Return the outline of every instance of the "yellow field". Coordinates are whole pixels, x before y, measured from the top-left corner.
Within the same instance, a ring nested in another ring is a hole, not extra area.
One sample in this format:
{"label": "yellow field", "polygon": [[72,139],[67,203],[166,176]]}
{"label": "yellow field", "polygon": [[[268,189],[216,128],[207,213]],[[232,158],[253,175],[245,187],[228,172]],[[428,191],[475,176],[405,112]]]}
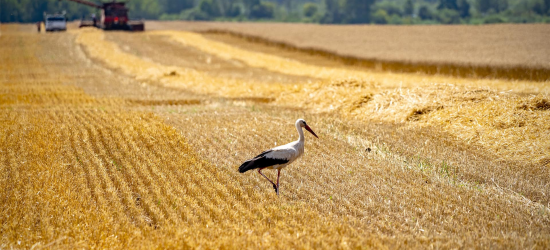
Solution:
{"label": "yellow field", "polygon": [[[549,248],[550,244],[550,89],[548,82],[514,81],[368,71],[310,55],[296,61],[300,54],[232,38],[177,31],[156,31],[140,33],[106,32],[90,29],[50,34],[35,34],[25,25],[1,25],[0,44],[0,249],[21,248],[118,248],[400,248]],[[280,197],[258,173],[237,173],[240,163],[273,146],[284,144],[297,137],[293,124],[296,119],[305,118],[321,139],[306,136],[306,154],[282,172]]]}
{"label": "yellow field", "polygon": [[[544,80],[550,78],[550,47],[547,42],[550,38],[550,24],[503,24],[474,26],[470,25],[416,25],[412,26],[402,25],[329,25],[286,23],[203,22],[169,21],[171,22],[153,21],[148,23],[148,30],[182,30],[200,32],[209,36],[220,34],[229,34],[246,40],[269,44],[273,46],[315,55],[321,55],[349,65],[356,65],[376,70],[399,72],[413,72],[436,73],[455,76],[493,78]],[[297,60],[302,60],[302,56]]]}

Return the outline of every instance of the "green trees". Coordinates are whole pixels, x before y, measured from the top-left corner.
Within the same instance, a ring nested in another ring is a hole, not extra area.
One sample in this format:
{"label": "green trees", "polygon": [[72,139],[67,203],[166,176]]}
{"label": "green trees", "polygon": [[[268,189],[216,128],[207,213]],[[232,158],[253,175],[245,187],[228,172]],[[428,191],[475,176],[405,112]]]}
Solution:
{"label": "green trees", "polygon": [[243,3],[245,7],[245,14],[248,18],[255,19],[262,19],[273,18],[274,16],[275,8],[275,4],[271,2],[267,2],[258,0],[243,0]]}
{"label": "green trees", "polygon": [[377,24],[385,24],[389,23],[390,19],[390,17],[384,9],[378,9],[372,16],[372,21]]}
{"label": "green trees", "polygon": [[433,14],[431,10],[430,10],[428,6],[424,5],[419,8],[419,12],[418,15],[421,20],[429,20],[433,18]]}
{"label": "green trees", "polygon": [[127,5],[131,11],[129,12],[130,18],[135,18],[156,19],[165,11],[162,6],[158,1],[152,0],[142,0],[140,1],[128,1]]}
{"label": "green trees", "polygon": [[[340,24],[355,23],[399,24],[440,23],[470,23],[474,24],[504,22],[550,22],[550,0],[132,0],[126,2],[130,10],[130,18],[137,18],[175,20],[235,20],[239,21],[267,19],[278,21],[334,23]],[[75,20],[93,13],[100,14],[97,10],[90,7],[65,0],[0,0],[0,22],[35,22],[41,20],[43,12],[52,13],[66,11],[68,19]],[[89,0],[97,2],[113,0]]]}
{"label": "green trees", "polygon": [[269,19],[274,17],[275,9],[275,4],[271,2],[259,2],[261,3],[252,6],[249,17],[253,19]]}
{"label": "green trees", "polygon": [[198,7],[200,11],[207,15],[209,17],[214,18],[220,16],[221,13],[220,12],[219,6],[215,4],[213,0],[200,0]]}
{"label": "green trees", "polygon": [[414,12],[414,4],[412,0],[406,0],[404,6],[404,14],[408,16],[413,16]]}
{"label": "green trees", "polygon": [[461,17],[468,17],[470,14],[470,5],[468,1],[469,0],[440,0],[438,7],[439,10],[445,9],[454,10],[458,12],[459,12]]}
{"label": "green trees", "polygon": [[507,9],[508,7],[508,0],[477,0],[477,4],[478,10],[482,13],[494,12],[498,13]]}
{"label": "green trees", "polygon": [[314,16],[318,13],[318,5],[314,3],[308,2],[309,3],[305,3],[303,9],[303,13],[305,17],[309,17],[310,18]]}
{"label": "green trees", "polygon": [[438,9],[443,9],[456,10],[458,9],[457,0],[440,0],[438,7]]}
{"label": "green trees", "polygon": [[457,10],[461,18],[465,18],[470,16],[470,9],[471,7],[467,0],[459,0],[457,1],[457,5],[458,9]]}
{"label": "green trees", "polygon": [[470,5],[467,0],[440,0],[438,7],[437,7],[440,11],[439,16],[442,23],[458,23],[460,20],[460,18],[465,18],[470,16]]}
{"label": "green trees", "polygon": [[62,2],[55,0],[43,0],[39,1],[33,0],[0,0],[0,22],[37,22],[43,19],[43,13],[60,13],[64,11],[67,13],[67,18],[72,19],[79,19],[82,17],[94,12],[95,10],[79,4],[63,1]]}
{"label": "green trees", "polygon": [[164,13],[171,14],[179,14],[182,10],[189,9],[194,7],[194,1],[192,0],[165,0],[160,2],[164,5]]}
{"label": "green trees", "polygon": [[443,24],[455,24],[460,22],[460,15],[456,10],[448,9],[441,9],[443,10],[439,11],[438,20]]}
{"label": "green trees", "polygon": [[540,15],[546,15],[550,14],[550,0],[535,0],[532,4],[532,5],[531,9],[536,13]]}
{"label": "green trees", "polygon": [[342,21],[342,17],[341,8],[340,4],[338,0],[324,0],[324,4],[326,9],[325,14],[321,20],[321,23],[341,23]]}
{"label": "green trees", "polygon": [[344,22],[349,23],[355,24],[360,23],[369,23],[371,20],[371,6],[374,4],[375,0],[345,0],[344,7],[345,16],[344,18]]}

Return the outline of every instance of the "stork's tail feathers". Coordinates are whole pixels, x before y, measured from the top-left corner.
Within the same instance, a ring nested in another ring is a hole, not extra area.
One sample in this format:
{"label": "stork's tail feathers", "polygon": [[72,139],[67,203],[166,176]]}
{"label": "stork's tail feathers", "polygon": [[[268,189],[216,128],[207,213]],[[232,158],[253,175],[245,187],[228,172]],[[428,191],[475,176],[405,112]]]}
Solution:
{"label": "stork's tail feathers", "polygon": [[241,173],[243,173],[249,170],[251,170],[257,168],[254,163],[254,159],[252,159],[245,162],[239,167],[238,171]]}
{"label": "stork's tail feathers", "polygon": [[264,168],[276,165],[289,163],[289,159],[283,159],[269,158],[267,154],[271,152],[272,152],[272,150],[268,150],[263,152],[259,155],[252,159],[245,161],[238,169],[240,173],[243,173],[249,170],[260,168]]}

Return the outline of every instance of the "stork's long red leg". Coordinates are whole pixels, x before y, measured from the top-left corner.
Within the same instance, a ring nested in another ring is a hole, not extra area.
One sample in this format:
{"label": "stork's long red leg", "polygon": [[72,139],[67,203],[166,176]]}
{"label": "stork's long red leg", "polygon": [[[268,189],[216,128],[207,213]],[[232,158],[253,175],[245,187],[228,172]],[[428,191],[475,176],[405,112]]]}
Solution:
{"label": "stork's long red leg", "polygon": [[277,183],[277,187],[276,190],[278,196],[279,194],[279,183],[280,173],[281,169],[278,169]]}
{"label": "stork's long red leg", "polygon": [[265,169],[264,168],[260,168],[259,170],[258,168],[258,173],[259,173],[269,181],[269,182],[273,184],[274,189],[278,192],[278,188],[273,181],[272,181],[262,173],[261,174],[261,170]]}

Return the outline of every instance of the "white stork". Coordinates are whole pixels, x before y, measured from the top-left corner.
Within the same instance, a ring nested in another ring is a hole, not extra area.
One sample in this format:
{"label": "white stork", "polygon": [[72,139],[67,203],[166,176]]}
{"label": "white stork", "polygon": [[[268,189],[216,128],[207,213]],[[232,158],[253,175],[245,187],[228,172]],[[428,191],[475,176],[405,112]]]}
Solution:
{"label": "white stork", "polygon": [[[297,130],[299,134],[299,140],[267,150],[252,159],[245,161],[238,169],[241,174],[249,170],[258,169],[258,173],[267,179],[272,184],[278,196],[279,194],[279,183],[280,171],[285,167],[300,157],[304,152],[304,142],[305,140],[302,128],[304,128],[318,138],[318,137],[303,119],[298,119],[295,124]],[[264,175],[261,171],[266,168],[278,170],[277,180],[277,184],[276,184]]]}

